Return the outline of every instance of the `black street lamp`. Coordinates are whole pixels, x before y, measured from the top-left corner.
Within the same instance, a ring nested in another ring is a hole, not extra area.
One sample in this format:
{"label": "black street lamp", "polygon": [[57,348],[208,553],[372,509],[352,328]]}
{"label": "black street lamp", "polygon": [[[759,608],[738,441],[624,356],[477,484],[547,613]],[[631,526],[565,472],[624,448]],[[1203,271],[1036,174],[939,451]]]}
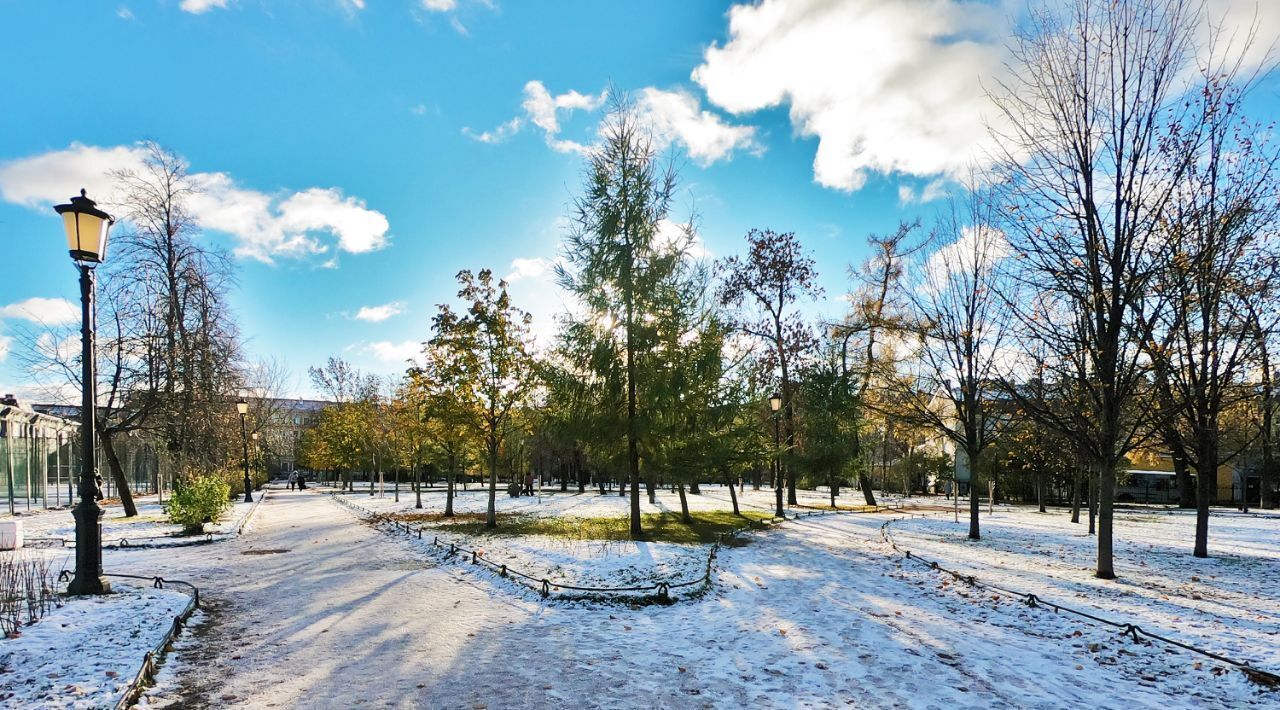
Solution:
{"label": "black street lamp", "polygon": [[76,527],[76,559],[74,575],[68,587],[68,595],[108,594],[111,589],[102,572],[101,519],[103,511],[97,502],[101,495],[96,468],[96,367],[95,340],[95,266],[104,260],[109,230],[114,221],[110,215],[96,207],[96,203],[87,197],[83,188],[79,196],[71,198],[70,203],[54,206],[55,211],[63,218],[70,254],[79,269],[82,307],[82,449],[79,494],[80,499],[73,511]]}
{"label": "black street lamp", "polygon": [[248,410],[248,404],[242,397],[236,404],[241,421],[243,452],[244,482],[243,480],[245,496],[243,502],[248,503],[253,502],[251,494],[251,485],[248,454],[247,418]]}
{"label": "black street lamp", "polygon": [[780,447],[779,412],[782,404],[781,397],[776,391],[768,400],[774,423],[775,435],[775,445],[774,456],[776,507],[775,516],[780,517],[785,517],[783,505],[783,480],[781,463],[778,454]]}

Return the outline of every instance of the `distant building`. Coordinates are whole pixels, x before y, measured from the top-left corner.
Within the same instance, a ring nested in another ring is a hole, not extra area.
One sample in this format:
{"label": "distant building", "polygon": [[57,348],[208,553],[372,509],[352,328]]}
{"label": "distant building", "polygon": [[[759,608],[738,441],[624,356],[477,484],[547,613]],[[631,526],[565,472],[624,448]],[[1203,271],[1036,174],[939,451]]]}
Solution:
{"label": "distant building", "polygon": [[335,403],[329,401],[305,399],[265,398],[250,401],[254,409],[264,421],[259,422],[261,454],[264,458],[269,478],[284,478],[297,468],[298,446],[303,433],[316,427],[325,408]]}

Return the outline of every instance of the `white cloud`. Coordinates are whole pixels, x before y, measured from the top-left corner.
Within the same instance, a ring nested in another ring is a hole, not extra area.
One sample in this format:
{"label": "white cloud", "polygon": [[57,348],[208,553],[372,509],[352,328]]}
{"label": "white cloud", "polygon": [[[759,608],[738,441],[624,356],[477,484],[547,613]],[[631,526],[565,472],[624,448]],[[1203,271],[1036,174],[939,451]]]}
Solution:
{"label": "white cloud", "polygon": [[789,103],[791,121],[800,134],[820,139],[814,162],[814,179],[822,185],[848,191],[860,188],[871,171],[921,176],[958,175],[982,153],[989,137],[983,120],[989,106],[980,81],[998,71],[1003,57],[1001,33],[1007,25],[998,6],[948,0],[851,0],[835,3],[806,0],[765,0],[758,4],[734,6],[729,13],[729,42],[706,49],[703,63],[692,74],[712,103],[738,115]]}
{"label": "white cloud", "polygon": [[[380,212],[368,208],[364,200],[343,194],[338,188],[310,188],[302,191],[270,194],[240,186],[232,176],[221,172],[192,172],[189,177],[198,191],[189,197],[187,207],[201,227],[231,235],[236,241],[235,254],[272,264],[276,256],[295,257],[326,253],[335,237],[337,249],[351,253],[365,253],[388,245],[388,219]],[[74,143],[67,149],[0,163],[0,199],[40,210],[64,200],[80,186],[109,210],[118,199],[109,173],[114,170],[142,171],[147,152],[139,145],[103,148]]]}
{"label": "white cloud", "polygon": [[378,359],[390,363],[403,363],[417,358],[422,353],[422,343],[412,340],[407,340],[399,343],[388,341],[373,342],[364,346],[363,350],[371,354]]}
{"label": "white cloud", "polygon": [[120,19],[127,20],[134,20],[135,17],[131,10],[126,6],[121,5],[117,10],[116,14]]}
{"label": "white cloud", "polygon": [[[821,185],[846,191],[859,190],[871,173],[959,179],[975,167],[981,170],[995,152],[987,126],[1003,122],[986,96],[984,85],[993,87],[1005,71],[1010,21],[1030,5],[1029,0],[975,2],[964,0],[763,0],[735,5],[729,12],[728,42],[710,46],[692,76],[713,104],[737,115],[786,105],[796,132],[819,139],[813,165],[814,180]],[[1207,0],[1200,30],[1203,40],[1216,22],[1224,30],[1215,54],[1241,51],[1254,24],[1257,36],[1243,56],[1246,70],[1262,65],[1280,37],[1280,2],[1254,0]],[[928,201],[942,192],[927,187],[917,200]],[[899,201],[909,201],[904,190]]]}
{"label": "white cloud", "polygon": [[433,12],[448,12],[456,9],[457,5],[456,0],[421,0],[421,5],[423,9]]}
{"label": "white cloud", "polygon": [[311,188],[292,195],[278,204],[279,222],[286,233],[307,233],[319,230],[329,230],[338,236],[338,247],[343,251],[356,254],[377,250],[386,246],[389,224],[385,216],[378,212],[368,209],[365,202],[358,198],[345,196],[335,188]]}
{"label": "white cloud", "polygon": [[215,8],[222,9],[226,7],[228,0],[182,0],[179,7],[183,11],[194,14],[201,14]]}
{"label": "white cloud", "polygon": [[57,325],[78,322],[81,317],[80,308],[68,300],[60,298],[31,297],[23,301],[0,307],[0,318],[14,318],[23,319],[45,325]]}
{"label": "white cloud", "polygon": [[928,291],[939,292],[952,277],[958,275],[971,282],[976,272],[989,273],[998,262],[1010,255],[1011,249],[1003,232],[993,227],[976,227],[971,225],[962,228],[958,239],[940,246],[929,255],[922,273],[923,281],[920,287]]}
{"label": "white cloud", "polygon": [[541,257],[526,258],[518,257],[511,262],[511,271],[503,278],[509,285],[527,279],[539,279],[553,274],[556,265],[561,259],[549,259]]}
{"label": "white cloud", "polygon": [[12,341],[12,337],[0,335],[0,362],[3,362],[7,357],[11,349]]}
{"label": "white cloud", "polygon": [[[661,148],[674,143],[680,144],[694,161],[703,166],[731,157],[734,150],[744,149],[759,153],[764,149],[755,141],[755,127],[728,124],[719,116],[702,108],[698,97],[685,90],[668,91],[646,86],[637,93],[636,104],[638,114]],[[508,139],[529,124],[541,130],[548,146],[559,152],[585,154],[591,149],[590,145],[561,137],[562,125],[561,120],[576,111],[593,112],[599,110],[609,96],[607,90],[594,94],[586,94],[573,90],[554,96],[539,79],[525,83],[522,105],[524,116],[514,118],[489,131],[477,132],[468,127],[463,129],[464,135],[483,143],[499,143]]]}
{"label": "white cloud", "polygon": [[598,109],[607,97],[607,91],[597,95],[585,95],[573,90],[553,97],[540,80],[531,80],[525,84],[522,106],[531,121],[546,132],[550,136],[560,132],[559,113],[563,110],[567,115],[576,110],[592,111]]}
{"label": "white cloud", "polygon": [[462,131],[465,136],[482,143],[491,144],[503,143],[518,132],[524,123],[521,118],[517,117],[502,124],[490,131],[476,132],[468,127],[464,127]]}
{"label": "white cloud", "polygon": [[410,111],[413,115],[420,116],[424,115],[426,113],[427,109],[426,105],[422,103],[419,103],[411,107]]}
{"label": "white cloud", "polygon": [[376,306],[365,306],[361,307],[355,316],[356,319],[375,323],[379,323],[403,312],[404,308],[404,302],[394,302]]}
{"label": "white cloud", "polygon": [[647,123],[655,137],[662,143],[679,142],[693,160],[704,167],[719,160],[728,158],[736,148],[759,151],[761,147],[755,142],[755,127],[726,124],[719,116],[700,108],[699,98],[686,91],[665,91],[650,87],[640,90],[636,103],[641,120]]}

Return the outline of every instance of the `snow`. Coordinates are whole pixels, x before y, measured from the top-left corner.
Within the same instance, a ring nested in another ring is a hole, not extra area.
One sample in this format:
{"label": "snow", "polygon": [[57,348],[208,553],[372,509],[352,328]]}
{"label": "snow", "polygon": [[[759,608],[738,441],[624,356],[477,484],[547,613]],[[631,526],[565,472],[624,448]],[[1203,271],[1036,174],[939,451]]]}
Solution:
{"label": "snow", "polygon": [[[118,545],[123,539],[135,545],[143,544],[152,546],[183,545],[205,538],[182,535],[182,527],[170,523],[161,503],[153,496],[135,498],[139,516],[130,518],[124,517],[123,509],[117,501],[104,505],[102,524],[103,545]],[[64,545],[74,543],[75,523],[69,508],[59,508],[19,514],[14,516],[2,515],[0,520],[14,519],[23,521],[25,538],[62,538]],[[234,535],[237,528],[254,505],[241,500],[233,504],[218,522],[205,525],[205,531],[218,539]]]}
{"label": "snow", "polygon": [[[857,514],[808,518],[754,536],[748,545],[723,550],[710,593],[669,606],[607,607],[561,604],[519,592],[508,582],[470,565],[441,564],[405,539],[374,530],[322,494],[283,492],[265,501],[251,533],[215,546],[129,552],[129,560],[202,585],[208,618],[195,637],[180,640],[146,701],[153,707],[545,707],[939,707],[1052,708],[1077,705],[1146,708],[1229,708],[1277,703],[1235,671],[1215,672],[1219,664],[1158,646],[1134,643],[1112,630],[972,591],[931,570],[903,562],[879,536],[887,515]],[[898,534],[942,538],[942,521],[909,521]],[[1259,564],[1271,553],[1264,523],[1240,534],[1257,548]],[[1222,564],[1217,582],[1226,587],[1259,570]],[[1029,583],[1047,555],[1027,552],[1019,569]],[[1036,538],[1069,548],[1069,536],[1048,525]],[[939,541],[961,561],[975,547]],[[997,547],[999,512],[991,518],[991,547]],[[1052,586],[1057,580],[1041,573],[1038,586]],[[1152,622],[1168,619],[1169,610],[1153,612]],[[1025,540],[1006,545],[1012,556]]]}
{"label": "snow", "polygon": [[1210,559],[1192,557],[1194,514],[1179,512],[1117,511],[1114,525],[1116,581],[1103,581],[1093,576],[1097,539],[1086,534],[1087,513],[1082,514],[1082,524],[1072,524],[1062,510],[1044,514],[1025,509],[982,516],[982,541],[967,540],[968,523],[963,514],[958,524],[950,516],[911,519],[893,523],[889,529],[898,545],[931,560],[946,560],[947,567],[1012,590],[1034,593],[1039,597],[1186,642],[1273,672],[1280,670],[1280,518],[1223,513],[1210,517]]}
{"label": "snow", "polygon": [[121,697],[143,662],[144,655],[160,642],[171,626],[174,617],[181,613],[189,601],[188,595],[177,590],[135,586],[111,580],[114,593],[102,596],[69,598],[63,607],[53,610],[35,625],[24,628],[18,638],[0,640],[0,702],[7,707],[38,708],[91,708],[112,707]]}

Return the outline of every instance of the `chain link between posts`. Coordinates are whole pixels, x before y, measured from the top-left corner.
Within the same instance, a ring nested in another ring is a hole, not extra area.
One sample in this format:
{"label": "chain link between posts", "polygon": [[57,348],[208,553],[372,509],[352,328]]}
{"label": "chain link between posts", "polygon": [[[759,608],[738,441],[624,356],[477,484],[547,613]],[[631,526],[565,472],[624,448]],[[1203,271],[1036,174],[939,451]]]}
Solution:
{"label": "chain link between posts", "polygon": [[[691,597],[706,591],[712,585],[716,560],[722,545],[744,533],[767,529],[787,521],[822,515],[880,512],[881,507],[865,510],[809,510],[780,518],[776,516],[758,521],[749,520],[744,526],[719,534],[709,550],[702,574],[693,579],[678,581],[670,579],[657,581],[650,584],[615,587],[592,587],[554,581],[549,578],[527,574],[507,564],[487,559],[482,551],[469,549],[452,542],[441,542],[438,536],[432,535],[431,546],[441,550],[443,559],[452,559],[460,554],[469,558],[470,564],[484,566],[495,571],[501,576],[531,589],[546,599],[557,593],[566,599],[601,599],[634,603],[648,601],[665,604],[675,602],[672,591],[695,588],[687,595]],[[330,494],[333,500],[376,526],[423,539],[424,529],[369,510],[344,499],[337,494]]]}
{"label": "chain link between posts", "polygon": [[[1073,615],[1095,623],[1119,629],[1121,636],[1126,636],[1139,643],[1144,638],[1170,645],[1204,656],[1237,668],[1251,681],[1272,689],[1280,688],[1280,675],[1173,638],[1146,630],[1132,622],[1120,622],[1077,609],[1049,601],[1036,594],[1012,590],[945,567],[935,560],[930,560],[903,548],[897,544],[889,530],[891,524],[904,518],[887,520],[881,527],[881,538],[905,559],[951,577],[971,587],[996,591],[1019,600],[1028,607]],[[901,510],[908,517],[917,517]]]}

